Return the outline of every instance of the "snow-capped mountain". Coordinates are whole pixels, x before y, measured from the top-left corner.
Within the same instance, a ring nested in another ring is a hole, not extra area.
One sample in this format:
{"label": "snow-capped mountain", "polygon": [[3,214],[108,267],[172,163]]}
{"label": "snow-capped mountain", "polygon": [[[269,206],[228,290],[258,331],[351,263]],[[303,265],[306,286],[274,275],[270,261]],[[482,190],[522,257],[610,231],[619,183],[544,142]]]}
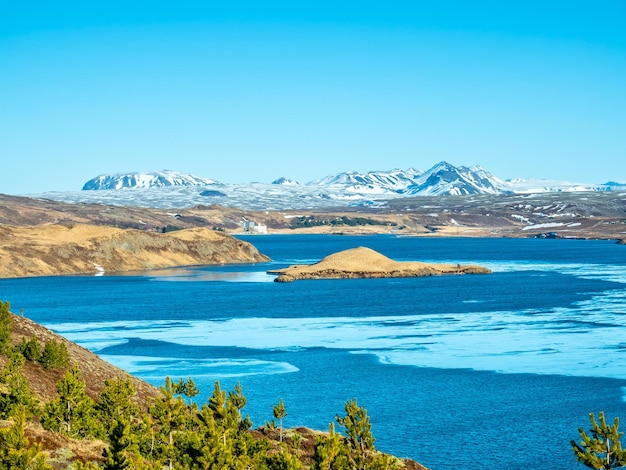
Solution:
{"label": "snow-capped mountain", "polygon": [[408,170],[395,169],[390,171],[372,171],[365,173],[360,173],[351,171],[329,176],[309,182],[307,185],[324,187],[329,186],[343,186],[354,191],[363,191],[376,194],[388,192],[398,193],[402,191],[415,182],[415,180],[423,173],[410,167]]}
{"label": "snow-capped mountain", "polygon": [[277,185],[294,186],[298,186],[300,182],[283,177],[281,177],[271,182],[271,184]]}
{"label": "snow-capped mountain", "polygon": [[168,208],[184,208],[196,205],[217,204],[255,210],[311,209],[328,207],[385,205],[390,199],[418,196],[458,196],[480,194],[522,194],[556,192],[624,190],[626,186],[617,183],[601,185],[573,183],[548,180],[501,180],[479,166],[457,167],[446,162],[441,162],[424,172],[411,168],[406,170],[374,171],[363,173],[351,171],[325,177],[302,185],[287,178],[279,178],[271,183],[222,184],[214,180],[173,171],[130,173],[98,176],[85,184],[82,191],[44,193],[35,196],[62,201]]}
{"label": "snow-capped mountain", "polygon": [[494,176],[479,166],[474,166],[470,168],[462,166],[456,167],[446,162],[440,162],[418,177],[415,182],[404,189],[403,193],[409,195],[458,195],[481,194],[496,194],[508,192],[506,182]]}
{"label": "snow-capped mountain", "polygon": [[101,175],[94,178],[85,183],[82,189],[87,190],[129,189],[134,188],[140,189],[161,187],[182,186],[205,186],[207,185],[220,184],[216,181],[196,176],[189,174],[167,170],[156,172],[140,172],[124,173],[108,175]]}

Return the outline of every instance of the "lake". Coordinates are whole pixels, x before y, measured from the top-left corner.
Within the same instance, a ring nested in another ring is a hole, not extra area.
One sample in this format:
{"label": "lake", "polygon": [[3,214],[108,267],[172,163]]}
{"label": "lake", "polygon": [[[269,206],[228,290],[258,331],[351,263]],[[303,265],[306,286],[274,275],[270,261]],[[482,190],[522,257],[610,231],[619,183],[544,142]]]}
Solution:
{"label": "lake", "polygon": [[[206,400],[216,379],[228,390],[240,381],[248,401],[246,409],[256,427],[272,419],[272,407],[282,398],[287,409],[286,427],[303,425],[324,430],[342,412],[344,402],[355,397],[371,416],[378,449],[414,459],[433,469],[491,468],[509,470],[535,468],[566,469],[585,468],[574,459],[569,440],[579,440],[578,427],[588,428],[588,413],[604,411],[609,419],[626,416],[626,247],[607,241],[511,239],[416,238],[385,236],[268,235],[244,237],[274,261],[255,265],[184,268],[119,275],[54,277],[0,280],[0,299],[10,301],[13,309],[95,352],[108,361],[158,386],[166,377],[193,377]],[[426,278],[298,281],[290,284],[275,283],[264,271],[293,264],[314,262],[330,253],[363,245],[399,261],[478,263],[493,269],[492,275],[444,276]]]}

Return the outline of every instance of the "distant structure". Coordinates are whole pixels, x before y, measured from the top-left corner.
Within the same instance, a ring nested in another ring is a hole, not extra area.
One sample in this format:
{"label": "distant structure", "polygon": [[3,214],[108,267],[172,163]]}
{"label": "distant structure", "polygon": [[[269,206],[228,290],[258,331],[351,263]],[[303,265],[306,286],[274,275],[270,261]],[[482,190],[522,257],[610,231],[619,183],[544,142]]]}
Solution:
{"label": "distant structure", "polygon": [[258,224],[245,218],[243,218],[240,224],[243,229],[244,233],[259,234],[267,234],[267,226],[265,225]]}

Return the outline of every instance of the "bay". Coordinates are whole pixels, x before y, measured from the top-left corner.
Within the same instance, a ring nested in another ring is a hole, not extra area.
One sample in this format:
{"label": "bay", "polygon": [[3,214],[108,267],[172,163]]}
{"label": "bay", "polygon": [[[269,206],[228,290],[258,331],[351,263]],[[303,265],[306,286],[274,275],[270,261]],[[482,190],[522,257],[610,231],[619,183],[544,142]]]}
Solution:
{"label": "bay", "polygon": [[[105,359],[154,384],[161,385],[165,376],[195,378],[205,399],[218,379],[226,389],[240,381],[249,400],[246,409],[257,427],[272,419],[272,407],[283,397],[287,410],[286,426],[304,425],[325,430],[347,400],[356,397],[371,415],[378,449],[412,458],[434,469],[484,468],[578,468],[568,441],[578,438],[577,427],[588,427],[588,413],[604,410],[609,418],[625,415],[626,365],[624,361],[626,313],[626,247],[607,241],[513,239],[439,239],[380,236],[271,235],[244,237],[274,261],[256,265],[185,268],[120,275],[51,277],[0,281],[0,298],[10,301],[13,309],[101,355]],[[390,279],[300,281],[290,284],[276,284],[266,270],[298,263],[310,263],[336,251],[365,245],[397,260],[484,264],[493,270],[493,275]]]}

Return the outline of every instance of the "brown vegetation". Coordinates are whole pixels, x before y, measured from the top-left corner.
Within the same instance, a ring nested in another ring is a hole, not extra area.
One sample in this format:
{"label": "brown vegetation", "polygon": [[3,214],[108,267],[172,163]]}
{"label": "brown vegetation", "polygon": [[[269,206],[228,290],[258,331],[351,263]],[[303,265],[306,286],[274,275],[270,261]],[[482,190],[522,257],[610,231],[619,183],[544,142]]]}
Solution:
{"label": "brown vegetation", "polygon": [[[614,191],[498,195],[442,196],[422,196],[379,201],[377,205],[303,210],[278,210],[256,211],[217,205],[203,205],[175,210],[96,204],[70,204],[50,200],[0,195],[0,224],[33,226],[43,224],[76,223],[138,229],[145,231],[160,231],[169,225],[181,228],[208,227],[232,233],[242,233],[241,220],[246,219],[266,226],[269,233],[377,234],[382,233],[435,237],[531,237],[555,231],[559,237],[620,240],[626,238],[626,193]],[[351,219],[364,218],[372,223],[350,225],[332,223],[343,218]],[[314,224],[296,224],[304,219],[310,219]]]}

